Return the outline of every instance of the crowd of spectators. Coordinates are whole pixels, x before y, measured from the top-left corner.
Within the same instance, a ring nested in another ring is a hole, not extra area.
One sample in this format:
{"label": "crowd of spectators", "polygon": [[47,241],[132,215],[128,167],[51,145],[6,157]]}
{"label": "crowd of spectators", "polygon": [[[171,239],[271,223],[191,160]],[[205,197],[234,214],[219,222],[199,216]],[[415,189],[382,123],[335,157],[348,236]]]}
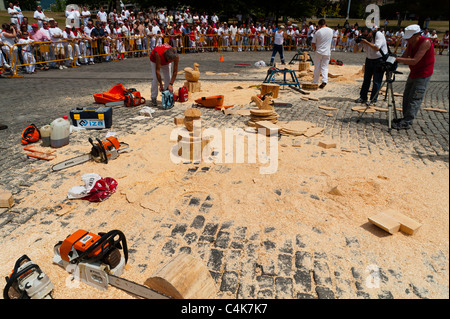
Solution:
{"label": "crowd of spectators", "polygon": [[[250,15],[244,19],[240,14],[231,22],[221,21],[216,13],[192,12],[188,9],[171,11],[157,10],[131,11],[125,8],[119,12],[115,9],[109,12],[101,8],[93,15],[85,5],[79,10],[73,6],[65,11],[66,22],[64,26],[59,26],[56,20],[47,17],[38,5],[31,21],[22,14],[18,1],[9,4],[10,24],[4,23],[0,32],[0,72],[9,71],[14,60],[19,72],[34,73],[36,69],[45,70],[52,68],[63,69],[69,67],[113,61],[113,56],[120,60],[135,56],[147,55],[155,46],[167,42],[181,53],[212,51],[259,51],[270,50],[273,43],[273,36],[279,26],[269,19],[254,21]],[[284,45],[287,50],[311,50],[311,43],[316,27],[315,23],[305,21],[300,24],[285,23],[287,38]],[[334,27],[332,51],[354,52],[358,47],[355,42],[361,30],[358,24],[350,25],[347,20],[344,25]],[[384,34],[390,46],[403,52],[407,42],[403,40],[403,29],[379,29]],[[435,31],[430,32],[426,28],[424,35],[433,39],[440,55],[448,48],[449,35],[448,31],[439,39]]]}

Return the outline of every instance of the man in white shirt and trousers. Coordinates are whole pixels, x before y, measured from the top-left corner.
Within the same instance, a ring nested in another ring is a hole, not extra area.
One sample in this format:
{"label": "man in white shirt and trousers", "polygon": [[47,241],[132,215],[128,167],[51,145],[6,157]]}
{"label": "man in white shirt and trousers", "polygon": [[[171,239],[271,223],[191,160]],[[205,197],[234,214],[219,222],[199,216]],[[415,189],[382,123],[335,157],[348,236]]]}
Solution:
{"label": "man in white shirt and trousers", "polygon": [[324,19],[320,19],[318,23],[318,27],[316,31],[313,36],[312,42],[311,42],[314,53],[314,70],[313,83],[319,83],[320,74],[322,74],[322,82],[319,87],[319,88],[323,89],[326,85],[328,81],[328,67],[330,59],[331,53],[331,45],[333,38],[333,30],[326,26],[326,22]]}
{"label": "man in white shirt and trousers", "polygon": [[273,50],[269,66],[272,66],[277,52],[279,53],[282,64],[283,65],[285,64],[284,53],[284,49],[283,45],[285,40],[287,36],[287,33],[285,32],[285,28],[283,25],[274,33],[274,37]]}

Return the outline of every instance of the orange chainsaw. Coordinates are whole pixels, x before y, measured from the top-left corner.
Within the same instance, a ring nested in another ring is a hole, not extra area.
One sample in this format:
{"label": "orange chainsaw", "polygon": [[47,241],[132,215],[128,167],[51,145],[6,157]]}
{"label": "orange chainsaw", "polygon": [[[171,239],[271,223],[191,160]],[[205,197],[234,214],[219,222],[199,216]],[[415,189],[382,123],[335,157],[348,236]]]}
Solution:
{"label": "orange chainsaw", "polygon": [[120,143],[116,137],[109,136],[103,141],[97,138],[97,144],[90,137],[88,141],[92,144],[91,152],[87,154],[83,155],[61,162],[53,166],[52,169],[53,171],[57,171],[77,165],[93,160],[100,163],[106,163],[110,160],[116,159],[119,155],[119,154],[128,150],[128,144],[124,143]]}
{"label": "orange chainsaw", "polygon": [[142,298],[153,299],[168,299],[172,298],[147,287],[120,277],[124,271],[128,258],[128,250],[125,236],[120,230],[113,230],[106,233],[96,234],[80,229],[62,241],[58,243],[54,246],[54,253],[53,262],[57,264],[73,275],[77,279],[85,283],[101,290],[107,290],[108,284]]}

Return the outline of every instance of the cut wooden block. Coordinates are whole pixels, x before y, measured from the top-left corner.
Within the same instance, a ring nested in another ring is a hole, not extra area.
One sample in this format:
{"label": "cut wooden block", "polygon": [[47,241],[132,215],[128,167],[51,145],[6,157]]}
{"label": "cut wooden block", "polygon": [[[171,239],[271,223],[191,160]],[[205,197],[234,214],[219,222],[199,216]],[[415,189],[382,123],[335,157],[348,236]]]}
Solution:
{"label": "cut wooden block", "polygon": [[310,64],[310,62],[299,62],[299,66],[298,71],[305,71],[309,70]]}
{"label": "cut wooden block", "polygon": [[305,90],[318,90],[318,84],[316,83],[303,83],[301,86],[302,89]]}
{"label": "cut wooden block", "polygon": [[263,130],[266,135],[269,135],[273,133],[278,133],[280,128],[277,125],[270,121],[257,121],[259,122],[255,122],[256,127],[258,130],[259,133],[259,129],[265,129]]}
{"label": "cut wooden block", "polygon": [[263,83],[261,86],[261,95],[264,95],[271,92],[272,94],[272,98],[277,98],[278,96],[280,85],[273,83]]}
{"label": "cut wooden block", "polygon": [[262,117],[266,116],[270,116],[274,114],[275,112],[273,110],[257,109],[250,109],[250,114],[256,116]]}
{"label": "cut wooden block", "polygon": [[3,208],[10,208],[13,206],[14,202],[12,195],[13,194],[9,191],[4,190],[0,190],[0,207]]}
{"label": "cut wooden block", "polygon": [[328,141],[321,141],[318,143],[318,147],[319,146],[326,149],[332,148],[336,148],[336,143],[335,143]]}
{"label": "cut wooden block", "polygon": [[393,234],[399,231],[401,224],[395,219],[391,216],[385,213],[382,212],[368,218],[369,221],[380,228],[391,234]]}
{"label": "cut wooden block", "polygon": [[389,211],[385,213],[387,213],[400,223],[400,231],[410,235],[412,235],[423,225],[418,222],[396,211],[392,210]]}
{"label": "cut wooden block", "polygon": [[187,88],[189,93],[201,92],[201,83],[199,82],[192,82],[186,81],[185,83],[184,81],[184,86]]}
{"label": "cut wooden block", "polygon": [[209,299],[216,298],[217,289],[215,282],[206,266],[200,260],[195,258],[192,255],[183,253],[178,255],[165,264],[154,273],[151,277],[146,280],[144,284],[149,287],[168,296],[178,299]]}
{"label": "cut wooden block", "polygon": [[372,217],[369,217],[369,221],[392,234],[393,232],[401,231],[412,236],[422,225],[416,221],[392,209],[389,209]]}
{"label": "cut wooden block", "polygon": [[174,124],[178,126],[179,125],[183,125],[184,123],[184,118],[175,117],[174,120]]}
{"label": "cut wooden block", "polygon": [[328,76],[331,78],[336,78],[342,76],[342,74],[336,74],[328,73]]}

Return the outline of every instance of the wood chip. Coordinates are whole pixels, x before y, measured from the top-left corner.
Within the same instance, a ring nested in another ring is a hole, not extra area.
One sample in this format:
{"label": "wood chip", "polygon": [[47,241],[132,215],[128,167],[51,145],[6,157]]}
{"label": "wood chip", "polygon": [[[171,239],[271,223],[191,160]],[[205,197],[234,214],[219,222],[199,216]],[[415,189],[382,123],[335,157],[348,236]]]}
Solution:
{"label": "wood chip", "polygon": [[335,107],[328,106],[324,105],[320,105],[319,107],[320,109],[329,110],[337,110],[337,108]]}
{"label": "wood chip", "polygon": [[311,128],[307,130],[304,134],[304,135],[308,137],[312,137],[322,132],[323,130],[324,132],[324,128],[318,127],[313,127],[315,128]]}
{"label": "wood chip", "polygon": [[444,113],[448,113],[448,111],[444,109],[434,108],[424,108],[423,110],[427,111],[431,111]]}

